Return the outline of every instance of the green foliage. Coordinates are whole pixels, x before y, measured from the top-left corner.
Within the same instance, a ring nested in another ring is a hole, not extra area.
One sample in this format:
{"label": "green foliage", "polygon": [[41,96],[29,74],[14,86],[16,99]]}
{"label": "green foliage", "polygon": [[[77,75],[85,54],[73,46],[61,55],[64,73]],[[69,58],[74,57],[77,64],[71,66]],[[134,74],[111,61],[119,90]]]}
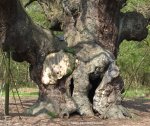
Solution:
{"label": "green foliage", "polygon": [[[20,87],[24,86],[31,87],[35,86],[30,79],[29,74],[29,66],[26,62],[20,63],[16,62],[11,59],[10,60],[10,79],[11,83],[10,87],[12,88],[15,87],[15,84],[17,88]],[[4,53],[0,52],[0,62],[1,60],[0,64],[1,68],[0,66],[0,82],[4,83],[7,78],[6,79],[7,75],[8,68],[7,66],[8,62],[7,55]]]}
{"label": "green foliage", "polygon": [[[126,81],[127,84],[132,83],[136,84],[137,86],[143,83],[143,77],[145,73],[150,73],[150,40],[150,36],[148,36],[147,39],[143,40],[143,42],[139,43],[138,43],[131,41],[130,42],[126,41],[123,42],[120,47],[120,51],[117,62],[119,64],[122,76],[123,76]],[[148,81],[147,84],[149,83]]]}
{"label": "green foliage", "polygon": [[145,97],[150,94],[150,90],[146,87],[141,87],[137,88],[131,88],[128,90],[123,94],[125,97],[126,98],[134,98],[141,97]]}
{"label": "green foliage", "polygon": [[[32,19],[35,23],[46,28],[48,28],[50,25],[50,23],[47,19],[41,7],[38,3],[39,2],[34,1],[36,2],[34,2],[30,5],[25,8],[27,9],[25,9],[28,14]],[[29,0],[22,0],[23,5],[25,5],[25,3],[29,2],[27,1]]]}
{"label": "green foliage", "polygon": [[[137,42],[131,41],[130,42],[126,41],[123,42],[120,47],[120,50],[117,62],[120,67],[121,73],[125,81],[126,86],[129,87],[126,85],[131,85],[132,87],[136,87],[136,88],[140,87],[143,83],[143,82],[147,84],[147,86],[148,86],[150,82],[144,82],[144,74],[147,73],[150,75],[150,26],[148,26],[149,32],[149,34],[146,39],[141,42]],[[125,6],[122,10],[123,12],[132,11],[136,11],[140,12],[146,16],[147,17],[149,17],[148,12],[148,7],[150,10],[150,0],[128,0],[127,2],[127,6]],[[150,88],[149,89],[150,91]]]}
{"label": "green foliage", "polygon": [[127,0],[127,4],[122,10],[122,12],[127,12],[136,11],[141,13],[146,17],[150,18],[150,0]]}

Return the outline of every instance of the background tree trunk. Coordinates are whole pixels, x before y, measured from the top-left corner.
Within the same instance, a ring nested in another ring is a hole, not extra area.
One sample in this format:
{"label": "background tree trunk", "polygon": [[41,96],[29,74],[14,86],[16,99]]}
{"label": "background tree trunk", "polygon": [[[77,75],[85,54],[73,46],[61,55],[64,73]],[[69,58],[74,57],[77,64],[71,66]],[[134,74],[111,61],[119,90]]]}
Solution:
{"label": "background tree trunk", "polygon": [[[142,40],[147,36],[147,28],[146,30],[147,22],[142,15],[134,12],[130,14],[121,14],[120,10],[125,3],[125,0],[121,1],[115,0],[59,0],[52,1],[48,0],[37,0],[43,8],[44,11],[47,17],[54,25],[51,29],[55,30],[55,23],[64,33],[64,37],[65,41],[62,42],[55,38],[51,32],[38,26],[33,23],[24,10],[18,0],[5,0],[0,2],[0,21],[1,35],[4,30],[2,41],[2,45],[4,51],[11,51],[13,59],[20,62],[25,61],[30,62],[30,77],[39,85],[39,100],[32,108],[28,110],[28,113],[35,114],[39,114],[44,111],[48,113],[52,112],[62,117],[66,115],[68,117],[70,113],[77,112],[81,115],[92,116],[96,113],[100,115],[104,118],[119,118],[130,117],[130,115],[121,103],[121,93],[123,90],[123,81],[119,74],[119,69],[115,63],[120,42],[124,39],[133,39]],[[141,34],[140,38],[137,39],[139,34]],[[136,29],[135,24],[137,25],[138,29]]]}

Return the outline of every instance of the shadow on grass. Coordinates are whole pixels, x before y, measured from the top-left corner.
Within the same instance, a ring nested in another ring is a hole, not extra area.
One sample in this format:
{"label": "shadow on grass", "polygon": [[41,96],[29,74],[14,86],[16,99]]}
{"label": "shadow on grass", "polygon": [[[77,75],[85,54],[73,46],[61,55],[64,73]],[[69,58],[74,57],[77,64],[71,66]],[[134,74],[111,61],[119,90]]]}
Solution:
{"label": "shadow on grass", "polygon": [[129,100],[125,100],[123,103],[123,105],[127,108],[134,110],[132,111],[136,110],[140,112],[140,113],[145,112],[148,114],[150,114],[150,98],[144,97],[140,97],[138,98],[131,99]]}

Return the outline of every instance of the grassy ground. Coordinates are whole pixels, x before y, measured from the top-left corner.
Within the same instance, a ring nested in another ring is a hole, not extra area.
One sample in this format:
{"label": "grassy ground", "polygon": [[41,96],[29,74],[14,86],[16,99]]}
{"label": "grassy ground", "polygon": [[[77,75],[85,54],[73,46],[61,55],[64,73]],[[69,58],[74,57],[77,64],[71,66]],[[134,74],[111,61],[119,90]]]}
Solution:
{"label": "grassy ground", "polygon": [[[27,108],[29,108],[36,102],[38,91],[36,88],[19,88],[19,93],[21,97],[22,105],[21,105],[15,93],[16,98],[17,98],[17,102],[15,102],[13,98],[10,98],[10,106],[9,104],[10,111],[10,115],[4,118],[3,114],[2,116],[3,111],[3,107],[0,107],[0,126],[34,126],[32,125],[41,126],[79,126],[83,125],[90,126],[149,126],[150,122],[150,101],[150,97],[144,97],[142,96],[146,96],[148,92],[147,88],[136,89],[128,90],[125,101],[123,103],[126,108],[133,114],[133,118],[131,119],[118,119],[110,120],[112,119],[103,120],[98,117],[82,117],[78,115],[72,115],[69,119],[63,118],[65,119],[57,118],[52,118],[48,115],[31,116],[27,116],[24,112],[25,112]],[[132,98],[131,100],[131,97],[139,97],[137,98]],[[145,99],[148,98],[149,98],[149,99]]]}
{"label": "grassy ground", "polygon": [[150,87],[143,87],[139,88],[130,88],[130,89],[125,91],[123,95],[125,98],[131,98],[144,97],[150,96]]}
{"label": "grassy ground", "polygon": [[[147,99],[147,96],[150,96],[150,88],[148,87],[143,87],[139,88],[131,88],[127,90],[123,93],[123,97],[126,98],[133,99],[131,98],[146,97]],[[38,95],[38,89],[36,88],[28,88],[22,87],[24,88],[20,88],[19,87],[18,92],[21,97],[37,97]],[[13,92],[11,89],[10,93],[10,97],[14,96],[13,95],[13,93],[15,97],[16,96],[18,95],[16,91],[16,90],[13,89]],[[4,92],[3,91],[2,96],[4,96]]]}
{"label": "grassy ground", "polygon": [[[38,89],[34,88],[30,88],[22,87],[24,88],[19,88],[18,90],[18,94],[17,91],[15,89],[11,90],[10,91],[10,97],[17,96],[18,96],[19,93],[19,96],[24,97],[37,97],[38,95]],[[2,93],[2,96],[6,95],[5,94],[4,90]]]}

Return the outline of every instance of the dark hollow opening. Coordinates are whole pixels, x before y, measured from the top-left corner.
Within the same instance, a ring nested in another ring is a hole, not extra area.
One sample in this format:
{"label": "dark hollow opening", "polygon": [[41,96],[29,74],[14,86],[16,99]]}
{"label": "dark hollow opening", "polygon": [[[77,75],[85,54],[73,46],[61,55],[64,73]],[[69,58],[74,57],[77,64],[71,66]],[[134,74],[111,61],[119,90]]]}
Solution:
{"label": "dark hollow opening", "polygon": [[72,77],[69,87],[70,88],[70,92],[71,96],[72,96],[74,88],[74,81]]}
{"label": "dark hollow opening", "polygon": [[99,85],[101,81],[102,80],[100,76],[101,76],[100,72],[96,73],[92,72],[94,73],[90,73],[89,75],[90,87],[88,94],[88,97],[91,103],[93,104],[93,98],[95,94],[95,91]]}

